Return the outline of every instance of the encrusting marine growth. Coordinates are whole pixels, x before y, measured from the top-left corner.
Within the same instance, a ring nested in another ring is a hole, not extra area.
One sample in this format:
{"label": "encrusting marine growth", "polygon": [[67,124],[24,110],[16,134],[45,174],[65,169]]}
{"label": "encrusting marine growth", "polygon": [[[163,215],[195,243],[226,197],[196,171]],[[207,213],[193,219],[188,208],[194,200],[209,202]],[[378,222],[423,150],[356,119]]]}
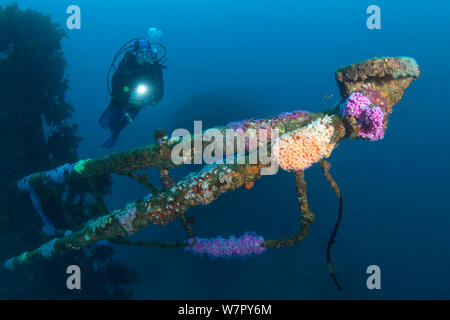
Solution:
{"label": "encrusting marine growth", "polygon": [[[191,207],[210,203],[223,194],[241,187],[251,188],[267,165],[259,160],[253,165],[247,161],[243,164],[211,164],[177,182],[170,177],[169,170],[178,165],[171,161],[171,152],[182,141],[168,138],[163,130],[155,131],[155,144],[120,153],[111,154],[102,158],[84,160],[73,164],[68,164],[49,171],[29,175],[18,182],[19,189],[28,192],[38,213],[44,224],[44,232],[55,238],[38,248],[7,260],[2,266],[9,270],[55,255],[61,255],[70,250],[76,250],[102,240],[120,244],[168,248],[183,248],[188,251],[214,257],[230,257],[260,254],[270,248],[293,245],[306,237],[315,217],[309,208],[303,171],[319,161],[326,177],[338,196],[340,205],[339,218],[328,246],[327,255],[330,273],[338,286],[330,261],[330,248],[334,240],[342,213],[342,195],[336,183],[331,176],[329,163],[322,159],[329,157],[340,141],[348,137],[375,141],[384,137],[392,107],[401,99],[405,89],[420,76],[418,65],[412,58],[397,57],[393,58],[375,58],[338,69],[335,75],[343,99],[334,109],[323,112],[296,111],[265,119],[253,119],[232,123],[215,129],[223,132],[229,129],[238,130],[239,134],[246,134],[255,129],[266,129],[266,138],[270,141],[270,132],[277,130],[281,135],[271,140],[271,155],[281,168],[294,173],[300,210],[300,224],[298,234],[292,237],[276,240],[266,240],[261,236],[249,232],[240,237],[206,239],[195,236],[192,228],[193,220],[184,214]],[[71,184],[88,181],[96,200],[105,207],[92,182],[94,177],[107,175],[116,173],[130,177],[149,189],[151,193],[146,197],[129,204],[125,207],[91,220],[77,231],[57,230],[45,215],[35,191],[43,193],[55,184]],[[151,223],[163,225],[179,218],[186,230],[187,239],[184,243],[132,241],[127,237]],[[164,188],[160,190],[152,185],[145,174],[134,172],[151,167],[158,167]],[[249,158],[258,147],[250,141],[245,146],[245,160]],[[190,158],[195,156],[196,148],[192,138]]]}
{"label": "encrusting marine growth", "polygon": [[367,93],[363,91],[364,92],[353,92],[341,106],[341,112],[344,117],[353,117],[360,129],[358,134],[363,138],[373,141],[381,139],[384,137],[383,121],[384,121],[384,113],[381,107],[372,102]]}
{"label": "encrusting marine growth", "polygon": [[197,237],[189,240],[189,246],[185,247],[185,250],[192,251],[201,255],[205,254],[214,257],[219,257],[248,256],[257,254],[261,254],[267,249],[261,246],[264,241],[263,236],[258,236],[252,233],[245,233],[243,236],[237,239],[233,236],[227,239],[220,238],[212,239],[203,239]]}
{"label": "encrusting marine growth", "polygon": [[294,170],[295,171],[306,169],[323,158],[329,157],[336,144],[331,142],[334,132],[334,128],[332,124],[332,118],[326,115],[315,120],[306,126],[283,135],[274,145],[274,156],[276,157],[281,168],[288,171]]}

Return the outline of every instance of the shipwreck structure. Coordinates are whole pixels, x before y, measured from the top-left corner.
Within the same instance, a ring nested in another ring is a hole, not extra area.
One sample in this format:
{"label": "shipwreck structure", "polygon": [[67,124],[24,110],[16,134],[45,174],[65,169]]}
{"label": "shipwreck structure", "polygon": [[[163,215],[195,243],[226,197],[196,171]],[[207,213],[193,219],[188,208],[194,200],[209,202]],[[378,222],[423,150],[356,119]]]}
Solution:
{"label": "shipwreck structure", "polygon": [[[255,180],[263,177],[262,171],[269,165],[258,159],[255,164],[248,161],[238,164],[216,163],[207,165],[199,172],[194,172],[177,182],[170,177],[169,172],[174,166],[183,164],[172,162],[172,154],[181,143],[188,144],[190,152],[183,154],[190,160],[195,157],[198,147],[193,140],[168,138],[163,131],[155,131],[156,143],[129,151],[111,154],[101,158],[84,160],[61,166],[53,170],[31,174],[18,182],[18,188],[29,193],[32,202],[44,225],[43,231],[53,239],[36,249],[23,253],[4,262],[3,267],[9,270],[57,255],[61,255],[70,250],[76,250],[102,240],[107,240],[114,243],[179,248],[218,257],[226,257],[259,254],[270,248],[292,245],[305,238],[315,218],[308,206],[304,170],[319,161],[327,179],[335,191],[340,201],[340,210],[342,215],[342,198],[339,188],[329,172],[330,164],[322,159],[328,157],[341,140],[348,138],[376,141],[384,137],[394,105],[400,101],[406,88],[419,77],[420,71],[414,59],[405,57],[389,58],[375,58],[338,69],[335,75],[342,99],[332,110],[314,113],[303,111],[297,111],[286,113],[266,119],[251,119],[214,128],[220,132],[231,129],[243,132],[263,129],[267,132],[277,131],[280,135],[275,138],[266,136],[270,143],[269,153],[281,169],[291,171],[295,174],[301,221],[298,234],[285,239],[269,240],[253,233],[247,233],[240,237],[205,239],[196,236],[192,227],[192,221],[185,213],[191,207],[211,203],[223,194],[241,187],[251,188]],[[96,200],[104,209],[104,215],[86,221],[78,230],[65,230],[53,225],[50,218],[45,215],[39,194],[63,184],[79,184],[89,186]],[[149,189],[148,196],[109,213],[96,189],[95,178],[108,176],[112,173],[126,175]],[[184,243],[163,243],[132,241],[129,236],[150,224],[164,225],[180,219],[186,229],[187,239]],[[161,175],[162,189],[154,187],[145,174],[135,172],[152,167],[158,168]],[[247,145],[243,156],[248,160],[257,147]],[[328,249],[328,261],[330,247],[336,233],[335,227]],[[334,274],[329,261],[330,273]]]}

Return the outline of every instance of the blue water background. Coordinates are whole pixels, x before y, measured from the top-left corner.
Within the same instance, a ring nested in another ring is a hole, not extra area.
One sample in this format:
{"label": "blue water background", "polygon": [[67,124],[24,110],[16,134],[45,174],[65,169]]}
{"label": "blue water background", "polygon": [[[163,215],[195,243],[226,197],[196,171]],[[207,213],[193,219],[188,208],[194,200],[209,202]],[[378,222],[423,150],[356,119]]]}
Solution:
{"label": "blue water background", "polygon": [[[310,205],[317,218],[306,241],[292,247],[270,250],[261,256],[244,260],[210,260],[178,250],[118,247],[116,258],[138,269],[139,283],[134,287],[136,299],[247,298],[263,299],[346,298],[378,299],[383,298],[450,298],[450,231],[449,189],[450,43],[450,1],[425,1],[244,1],[156,0],[152,1],[20,0],[19,8],[32,8],[51,15],[53,20],[65,25],[67,7],[72,4],[80,5],[82,16],[82,30],[68,30],[69,38],[63,41],[63,48],[68,64],[67,74],[70,81],[68,100],[76,108],[73,121],[79,124],[79,135],[84,137],[79,149],[80,158],[99,157],[109,152],[99,147],[107,133],[97,125],[98,118],[108,101],[105,79],[107,69],[116,50],[128,39],[144,35],[149,26],[159,27],[164,33],[163,42],[168,50],[165,97],[159,105],[140,114],[136,121],[124,130],[114,152],[153,143],[153,129],[166,128],[168,133],[181,126],[193,131],[193,120],[204,120],[204,128],[250,117],[264,117],[298,109],[318,111],[330,108],[339,95],[334,77],[336,68],[376,56],[412,56],[419,63],[422,74],[419,80],[411,84],[400,103],[396,105],[384,140],[377,142],[343,141],[331,156],[332,172],[343,193],[345,207],[343,220],[332,253],[335,270],[345,290],[339,294],[329,276],[325,255],[326,245],[337,216],[338,202],[317,165],[307,171]],[[225,195],[210,205],[189,210],[197,222],[195,229],[199,236],[238,235],[253,230],[269,239],[295,235],[298,225],[298,208],[293,175],[283,172],[257,181],[251,190],[242,189]],[[115,177],[112,195],[106,199],[109,209],[115,209],[146,194],[146,190],[127,178]],[[151,226],[137,234],[137,238],[151,240],[184,240],[185,233],[178,221],[164,227]],[[381,268],[381,290],[368,290],[366,286],[366,268],[373,263]],[[368,30],[366,9],[371,3],[381,7],[381,30]],[[328,101],[322,101],[321,96],[331,93],[335,96]],[[187,172],[178,168],[173,174],[180,177]],[[148,170],[155,181],[158,177],[155,171]]]}

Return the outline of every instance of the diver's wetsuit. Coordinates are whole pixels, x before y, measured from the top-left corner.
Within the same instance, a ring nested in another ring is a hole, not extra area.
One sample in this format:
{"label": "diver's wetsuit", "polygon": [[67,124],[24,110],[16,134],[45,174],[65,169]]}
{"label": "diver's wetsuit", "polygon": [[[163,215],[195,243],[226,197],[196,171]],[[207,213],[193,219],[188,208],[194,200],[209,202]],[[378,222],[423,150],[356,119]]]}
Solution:
{"label": "diver's wetsuit", "polygon": [[[127,52],[118,67],[112,78],[112,92],[110,104],[103,113],[100,119],[100,123],[103,127],[111,129],[111,135],[107,138],[103,144],[104,147],[111,148],[115,143],[121,130],[129,123],[135,119],[141,108],[147,105],[155,105],[162,99],[164,92],[164,85],[162,71],[166,67],[157,62],[140,65],[137,61],[135,55],[131,52]],[[148,88],[148,97],[144,103],[133,105],[130,101],[131,93],[140,85],[146,85]]]}

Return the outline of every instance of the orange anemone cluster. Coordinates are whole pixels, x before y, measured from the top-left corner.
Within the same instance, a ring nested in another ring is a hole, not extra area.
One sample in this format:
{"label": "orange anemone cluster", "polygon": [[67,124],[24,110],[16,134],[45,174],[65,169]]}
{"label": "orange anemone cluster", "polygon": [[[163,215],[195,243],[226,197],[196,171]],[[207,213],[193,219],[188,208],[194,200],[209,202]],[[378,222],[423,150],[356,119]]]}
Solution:
{"label": "orange anemone cluster", "polygon": [[279,166],[286,171],[296,170],[294,171],[303,170],[325,157],[329,157],[336,144],[330,142],[334,133],[334,129],[331,123],[331,119],[328,115],[314,121],[305,127],[292,131],[280,137],[274,145],[274,155],[278,162]]}

